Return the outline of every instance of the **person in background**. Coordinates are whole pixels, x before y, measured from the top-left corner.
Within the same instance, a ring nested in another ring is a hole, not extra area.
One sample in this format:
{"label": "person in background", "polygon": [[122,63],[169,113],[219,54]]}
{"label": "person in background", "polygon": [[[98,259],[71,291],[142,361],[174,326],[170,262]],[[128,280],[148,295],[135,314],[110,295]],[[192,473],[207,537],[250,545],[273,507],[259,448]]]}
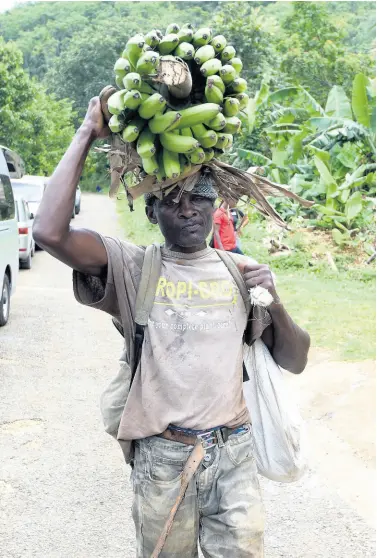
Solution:
{"label": "person in background", "polygon": [[248,216],[243,213],[243,211],[236,207],[230,208],[230,213],[233,220],[233,224],[236,234],[236,246],[241,250],[240,236],[242,236],[242,232],[243,228],[247,225],[249,221]]}
{"label": "person in background", "polygon": [[214,228],[214,233],[213,237],[214,241],[214,248],[240,254],[244,254],[237,245],[237,238],[232,216],[230,211],[236,207],[236,201],[229,199],[231,200],[225,200],[221,203],[219,208],[215,210],[213,218]]}

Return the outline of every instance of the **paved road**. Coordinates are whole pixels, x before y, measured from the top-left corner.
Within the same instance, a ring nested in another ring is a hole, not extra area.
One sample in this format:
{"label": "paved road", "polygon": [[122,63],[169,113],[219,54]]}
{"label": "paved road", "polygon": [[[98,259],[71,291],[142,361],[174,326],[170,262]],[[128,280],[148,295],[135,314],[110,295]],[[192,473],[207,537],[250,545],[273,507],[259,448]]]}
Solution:
{"label": "paved road", "polygon": [[[0,421],[1,457],[0,482],[1,520],[0,557],[5,558],[130,558],[134,556],[133,529],[130,514],[131,496],[129,482],[129,469],[124,465],[117,444],[103,432],[98,404],[100,393],[117,369],[117,358],[121,349],[121,340],[106,316],[77,304],[71,292],[71,271],[44,253],[37,252],[31,271],[21,271],[17,292],[12,301],[12,315],[8,326],[0,331],[1,412]],[[323,467],[313,471],[301,482],[291,486],[262,482],[268,515],[266,542],[266,558],[344,558],[366,558],[374,556],[373,531],[350,503],[341,491],[330,488]],[[81,213],[74,223],[79,226],[91,226],[109,234],[116,234],[116,216],[111,202],[102,196],[84,195]]]}

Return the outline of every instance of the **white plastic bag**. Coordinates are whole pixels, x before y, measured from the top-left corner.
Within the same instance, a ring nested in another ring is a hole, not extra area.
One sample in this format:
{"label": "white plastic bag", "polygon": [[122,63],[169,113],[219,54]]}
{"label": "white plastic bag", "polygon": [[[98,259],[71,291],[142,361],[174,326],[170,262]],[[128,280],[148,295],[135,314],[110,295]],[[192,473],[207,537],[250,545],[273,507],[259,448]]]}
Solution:
{"label": "white plastic bag", "polygon": [[245,400],[251,417],[255,456],[259,473],[269,479],[280,482],[290,482],[297,481],[306,471],[307,465],[304,447],[305,440],[304,423],[292,398],[285,388],[283,374],[281,370],[274,360],[269,351],[261,339],[257,339],[251,347],[244,345],[244,362],[250,379],[243,384]]}

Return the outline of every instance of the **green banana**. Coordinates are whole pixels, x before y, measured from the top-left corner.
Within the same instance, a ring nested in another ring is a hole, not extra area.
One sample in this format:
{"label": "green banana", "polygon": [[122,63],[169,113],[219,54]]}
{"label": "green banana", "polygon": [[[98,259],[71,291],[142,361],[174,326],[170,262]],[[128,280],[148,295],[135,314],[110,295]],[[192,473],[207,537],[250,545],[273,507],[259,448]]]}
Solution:
{"label": "green banana", "polygon": [[247,106],[249,101],[249,96],[245,93],[241,93],[234,96],[239,100],[240,104],[240,110],[244,110]]}
{"label": "green banana", "polygon": [[144,53],[138,60],[136,66],[136,70],[141,74],[156,74],[156,69],[159,63],[159,58],[160,58],[158,53],[152,50]]}
{"label": "green banana", "polygon": [[217,87],[222,93],[223,95],[225,92],[225,85],[223,81],[219,75],[213,75],[207,78],[207,86],[213,85]]}
{"label": "green banana", "polygon": [[114,66],[114,71],[116,75],[117,76],[124,77],[131,69],[131,65],[128,59],[121,57],[116,62]]}
{"label": "green banana", "polygon": [[157,35],[160,40],[163,38],[163,32],[162,34],[161,30],[157,29],[153,29],[153,30]]}
{"label": "green banana", "polygon": [[224,115],[228,117],[235,116],[237,115],[240,109],[240,103],[238,99],[233,97],[228,97],[225,99],[224,106]]}
{"label": "green banana", "polygon": [[203,162],[204,162],[205,157],[205,153],[203,149],[201,148],[197,148],[195,151],[189,154],[189,159],[192,164],[200,164]]}
{"label": "green banana", "polygon": [[214,150],[211,148],[207,149],[204,149],[204,153],[205,155],[203,163],[204,162],[208,162],[214,158],[215,154]]}
{"label": "green banana", "polygon": [[177,34],[179,38],[180,42],[180,43],[185,42],[191,43],[194,33],[192,29],[186,28],[182,28]]}
{"label": "green banana", "polygon": [[149,84],[144,81],[142,81],[141,86],[139,90],[142,93],[146,93],[150,95],[154,94],[157,91],[149,85]]}
{"label": "green banana", "polygon": [[225,127],[226,123],[225,116],[224,118],[223,114],[219,113],[214,118],[210,120],[205,122],[206,126],[216,131],[220,131],[221,130]]}
{"label": "green banana", "polygon": [[150,51],[153,51],[153,48],[149,45],[146,43],[145,43],[142,50],[143,53]]}
{"label": "green banana", "polygon": [[191,129],[195,138],[196,138],[202,147],[207,148],[213,147],[217,141],[217,135],[215,131],[207,129],[203,124],[197,124],[199,125],[192,126]]}
{"label": "green banana", "polygon": [[144,103],[148,98],[149,100],[150,95],[145,93],[141,93],[140,91],[141,99],[142,103]]}
{"label": "green banana", "polygon": [[118,115],[112,115],[108,123],[108,126],[113,133],[117,133],[121,131],[123,128],[124,127],[122,123],[119,119]]}
{"label": "green banana", "polygon": [[170,53],[177,47],[179,43],[179,39],[178,35],[174,34],[169,34],[164,36],[161,40],[159,44],[159,51],[161,55],[166,55]]}
{"label": "green banana", "polygon": [[195,150],[199,145],[198,141],[194,138],[186,136],[177,135],[173,133],[169,132],[161,133],[159,137],[162,146],[166,149],[175,153],[189,153]]}
{"label": "green banana", "polygon": [[180,173],[181,174],[182,174],[191,170],[192,166],[191,163],[187,157],[183,155],[180,155],[179,157],[181,170]]}
{"label": "green banana", "polygon": [[223,100],[223,94],[219,88],[212,84],[211,85],[207,85],[205,88],[205,97],[207,102],[215,103],[218,104],[222,104]]}
{"label": "green banana", "polygon": [[198,48],[205,45],[209,43],[211,39],[211,29],[209,28],[200,28],[193,36],[193,43],[196,49],[197,48]]}
{"label": "green banana", "polygon": [[153,156],[141,159],[143,168],[145,172],[149,175],[157,175],[159,172],[159,166],[156,158],[153,154]]}
{"label": "green banana", "polygon": [[228,139],[225,133],[220,132],[218,135],[217,143],[215,145],[216,148],[219,149],[225,149],[230,141]]}
{"label": "green banana", "polygon": [[180,163],[179,154],[171,151],[163,147],[162,156],[163,165],[166,177],[170,179],[175,178],[179,176],[181,172],[181,168]]}
{"label": "green banana", "polygon": [[229,45],[225,47],[221,54],[221,60],[223,63],[227,63],[228,62],[233,58],[235,57],[236,53],[236,51],[234,47],[230,45]]}
{"label": "green banana", "polygon": [[136,118],[129,123],[123,131],[122,136],[122,137],[125,142],[133,142],[137,139],[145,124],[145,121],[139,118]]}
{"label": "green banana", "polygon": [[239,75],[242,70],[243,66],[243,64],[240,58],[236,57],[235,57],[230,60],[229,59],[229,64],[233,66],[236,71],[237,75]]}
{"label": "green banana", "polygon": [[150,119],[158,113],[164,112],[166,105],[166,101],[164,97],[158,93],[155,93],[147,98],[139,107],[138,112],[141,117],[145,119]]}
{"label": "green banana", "polygon": [[182,128],[180,131],[181,135],[184,136],[189,137],[193,137],[193,134],[191,128],[187,127],[188,128]]}
{"label": "green banana", "polygon": [[177,47],[174,52],[174,55],[179,57],[183,59],[184,60],[192,60],[194,56],[195,52],[194,46],[186,42],[181,42]]}
{"label": "green banana", "polygon": [[134,110],[138,108],[141,103],[141,95],[139,91],[135,90],[130,90],[125,93],[123,98],[124,106],[129,109]]}
{"label": "green banana", "polygon": [[181,113],[174,111],[169,111],[162,114],[156,114],[150,121],[149,119],[148,125],[151,131],[156,134],[160,134],[166,131],[169,131],[177,127],[181,119]]}
{"label": "green banana", "polygon": [[231,134],[235,134],[239,132],[241,128],[241,121],[238,117],[234,116],[230,117],[225,117],[226,123],[225,127],[223,128],[223,132]]}
{"label": "green banana", "polygon": [[165,35],[172,34],[176,34],[180,31],[180,27],[179,25],[175,23],[170,23],[172,24],[169,24],[166,30]]}
{"label": "green banana", "polygon": [[110,96],[107,102],[109,112],[113,115],[118,115],[123,111],[125,107],[124,102],[124,97],[125,91],[124,89],[114,93],[114,94]]}
{"label": "green banana", "polygon": [[227,145],[223,148],[227,150],[231,148],[233,144],[233,134],[227,133],[224,134],[224,136],[226,136],[227,141]]}
{"label": "green banana", "polygon": [[206,77],[211,76],[218,73],[221,70],[222,66],[221,61],[215,58],[209,60],[203,64],[200,68],[200,72]]}
{"label": "green banana", "polygon": [[133,89],[140,90],[141,84],[142,82],[140,74],[139,74],[135,72],[131,72],[126,75],[123,79],[123,84],[125,89],[129,90]]}
{"label": "green banana", "polygon": [[217,142],[217,134],[215,131],[211,130],[207,130],[205,134],[198,139],[198,140],[200,144],[203,148],[211,148],[215,146]]}
{"label": "green banana", "polygon": [[196,137],[194,138],[199,139],[199,137],[205,134],[208,130],[202,123],[200,123],[190,127],[193,137]]}
{"label": "green banana", "polygon": [[180,28],[183,29],[188,29],[193,30],[193,25],[190,23],[186,23]]}
{"label": "green banana", "polygon": [[121,75],[116,75],[115,78],[115,82],[117,86],[121,89],[123,89],[124,85],[123,84],[123,77],[119,76]]}
{"label": "green banana", "polygon": [[206,45],[201,47],[196,50],[194,59],[197,64],[203,64],[209,60],[213,59],[216,55],[215,50],[212,45]]}
{"label": "green banana", "polygon": [[234,81],[236,77],[236,70],[230,65],[229,64],[222,66],[222,67],[220,71],[220,76],[225,84],[227,85]]}
{"label": "green banana", "polygon": [[221,108],[218,104],[212,103],[204,103],[204,104],[193,106],[189,108],[180,111],[181,117],[177,127],[179,129],[195,126],[197,124],[203,123],[207,121],[212,119],[220,112]]}
{"label": "green banana", "polygon": [[228,88],[230,92],[237,93],[242,93],[246,91],[247,87],[247,83],[245,79],[239,77],[235,79],[230,83]]}
{"label": "green banana", "polygon": [[153,30],[151,31],[145,35],[145,40],[148,45],[153,48],[157,47],[160,41],[160,40],[156,32],[156,31]]}
{"label": "green banana", "polygon": [[126,55],[126,58],[131,62],[132,66],[136,67],[137,62],[142,53],[145,42],[144,36],[141,34],[137,34],[129,39],[126,45],[125,51],[122,56]]}
{"label": "green banana", "polygon": [[137,141],[137,153],[142,159],[150,157],[156,153],[155,140],[156,136],[150,131],[147,126],[140,134]]}
{"label": "green banana", "polygon": [[227,43],[226,38],[222,35],[216,35],[212,40],[210,44],[213,46],[216,52],[216,53],[220,53],[226,47]]}

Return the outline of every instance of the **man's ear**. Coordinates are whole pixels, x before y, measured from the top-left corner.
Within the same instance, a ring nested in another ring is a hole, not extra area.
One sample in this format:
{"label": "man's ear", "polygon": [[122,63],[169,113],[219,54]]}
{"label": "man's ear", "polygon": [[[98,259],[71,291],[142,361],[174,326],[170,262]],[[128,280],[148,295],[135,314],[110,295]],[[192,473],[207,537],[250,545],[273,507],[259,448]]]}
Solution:
{"label": "man's ear", "polygon": [[146,205],[145,210],[147,216],[149,221],[153,224],[157,224],[157,219],[155,215],[154,204],[150,205]]}

